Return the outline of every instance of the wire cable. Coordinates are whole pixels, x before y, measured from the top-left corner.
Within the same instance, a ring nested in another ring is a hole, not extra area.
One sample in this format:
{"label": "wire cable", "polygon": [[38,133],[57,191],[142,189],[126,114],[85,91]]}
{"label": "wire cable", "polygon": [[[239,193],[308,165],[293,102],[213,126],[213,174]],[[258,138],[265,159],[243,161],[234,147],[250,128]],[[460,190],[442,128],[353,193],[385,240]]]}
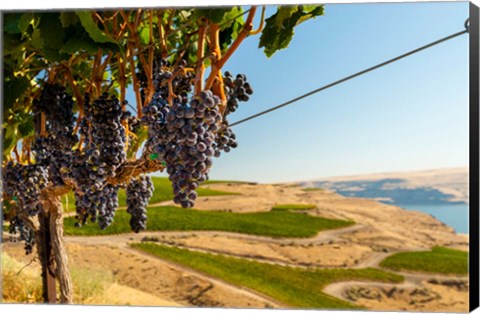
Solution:
{"label": "wire cable", "polygon": [[468,33],[468,24],[469,23],[465,22],[465,30],[458,32],[435,41],[403,54],[371,67],[346,77],[329,84],[325,85],[321,87],[276,106],[243,119],[235,122],[229,125],[231,127],[235,126],[266,114],[291,104],[315,94],[347,81],[392,63],[434,46],[462,35]]}

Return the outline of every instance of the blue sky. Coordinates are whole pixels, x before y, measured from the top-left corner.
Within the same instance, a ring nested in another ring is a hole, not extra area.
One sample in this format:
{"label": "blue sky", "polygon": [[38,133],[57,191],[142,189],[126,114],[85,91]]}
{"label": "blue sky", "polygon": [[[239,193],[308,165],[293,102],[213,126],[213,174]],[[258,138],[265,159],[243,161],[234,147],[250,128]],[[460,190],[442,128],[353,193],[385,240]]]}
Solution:
{"label": "blue sky", "polygon": [[[305,99],[292,105],[234,127],[239,144],[238,148],[215,159],[210,178],[270,182],[282,182],[333,176],[467,166],[468,160],[468,35],[457,38]],[[289,48],[278,52],[268,60],[258,46],[259,36],[248,37],[223,68],[235,74],[244,72],[254,89],[254,95],[228,118],[233,122],[288,100],[304,93],[428,43],[461,30],[468,15],[468,2],[432,3],[335,4],[325,5],[325,15],[304,23],[298,27]],[[273,11],[271,6],[267,11],[268,17]]]}

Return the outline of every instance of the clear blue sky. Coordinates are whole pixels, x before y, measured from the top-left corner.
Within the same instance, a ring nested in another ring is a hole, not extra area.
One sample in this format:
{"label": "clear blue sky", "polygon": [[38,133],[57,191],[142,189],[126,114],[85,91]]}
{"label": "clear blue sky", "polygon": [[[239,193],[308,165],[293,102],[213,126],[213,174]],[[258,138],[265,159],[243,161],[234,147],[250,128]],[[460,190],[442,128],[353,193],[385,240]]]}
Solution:
{"label": "clear blue sky", "polygon": [[[238,148],[214,160],[210,178],[269,182],[281,182],[332,176],[466,166],[468,161],[468,36],[464,35],[440,45],[305,99],[292,105],[234,127],[239,144]],[[248,37],[224,68],[234,73],[245,73],[254,89],[254,95],[229,117],[229,121],[233,122],[288,100],[316,88],[463,29],[463,25],[468,15],[468,2],[450,3],[428,3],[368,4],[333,4],[325,6],[325,15],[304,23],[298,27],[289,48],[278,52],[268,60],[258,46],[259,36]]]}

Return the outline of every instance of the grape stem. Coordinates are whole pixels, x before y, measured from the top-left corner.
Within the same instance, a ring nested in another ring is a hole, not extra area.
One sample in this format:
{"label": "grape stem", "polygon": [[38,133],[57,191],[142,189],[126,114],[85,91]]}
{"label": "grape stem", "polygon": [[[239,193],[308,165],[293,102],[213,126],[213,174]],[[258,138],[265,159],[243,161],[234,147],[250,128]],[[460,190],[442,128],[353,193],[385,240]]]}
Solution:
{"label": "grape stem", "polygon": [[164,33],[163,24],[162,25],[163,19],[163,15],[166,13],[164,12],[158,12],[157,17],[158,21],[157,22],[157,26],[159,33],[160,45],[160,49],[162,57],[165,58],[167,55],[168,54],[167,49],[167,45]]}
{"label": "grape stem", "polygon": [[206,25],[201,25],[199,28],[198,34],[197,53],[197,59],[196,74],[194,86],[194,91],[195,95],[198,95],[202,90],[204,71],[205,70],[203,62],[204,50],[204,45],[205,37]]}
{"label": "grape stem", "polygon": [[[116,185],[126,182],[132,177],[136,177],[140,175],[145,173],[149,173],[159,171],[163,171],[165,167],[160,160],[151,160],[146,157],[141,158],[136,160],[127,161],[118,168],[116,173],[114,177],[110,177],[106,179],[107,182]],[[65,185],[57,186],[49,185],[42,190],[43,195],[58,196],[66,194],[74,188],[75,184],[73,181],[68,181]]]}
{"label": "grape stem", "polygon": [[[138,57],[139,58],[147,79],[147,88],[144,101],[145,104],[149,103],[152,97],[154,92],[153,87],[153,79],[152,75],[153,67],[153,47],[150,45],[149,48],[149,61],[151,60],[151,63],[147,61],[143,53],[137,53]],[[120,12],[128,24],[133,40],[138,51],[140,51],[141,45],[139,36],[137,31],[136,31],[140,23],[143,13],[142,9],[138,9],[137,12],[134,23],[129,22],[128,18],[121,9]],[[134,53],[133,46],[130,42],[130,53],[132,57],[129,61],[132,63]],[[154,41],[152,35],[153,37],[152,27],[150,23],[150,44]],[[134,76],[135,68],[134,66],[132,72],[132,77]],[[144,107],[142,104],[140,108]]]}
{"label": "grape stem", "polygon": [[257,7],[253,5],[249,12],[248,16],[244,25],[241,31],[235,40],[232,44],[227,50],[224,56],[216,62],[212,63],[212,71],[208,79],[206,84],[205,89],[211,89],[214,82],[217,76],[216,75],[222,68],[235,51],[240,45],[250,32],[253,26],[253,20]]}
{"label": "grape stem", "polygon": [[177,97],[176,96],[173,91],[173,80],[177,77],[180,72],[178,71],[177,71],[172,74],[172,75],[168,80],[167,82],[169,94],[167,100],[170,106],[174,105],[173,104],[173,98]]}
{"label": "grape stem", "polygon": [[152,8],[149,12],[149,37],[148,58],[148,67],[149,71],[147,76],[148,78],[148,84],[147,93],[146,97],[148,101],[147,104],[152,98],[154,93],[153,78],[154,56],[154,51],[153,40],[154,42],[153,33],[153,10]]}
{"label": "grape stem", "polygon": [[264,4],[262,7],[262,10],[260,24],[257,30],[253,30],[249,32],[249,35],[256,35],[260,33],[263,29],[264,25],[264,19],[265,15],[266,7]]}
{"label": "grape stem", "polygon": [[[97,96],[99,96],[102,92],[102,88],[103,76],[107,66],[111,58],[112,54],[112,52],[109,52],[103,63],[100,63],[98,70],[95,77],[96,77],[95,83],[96,83]],[[100,55],[100,59],[101,61],[102,56],[103,55]],[[101,51],[100,49],[99,53],[101,54]]]}
{"label": "grape stem", "polygon": [[75,97],[77,101],[77,105],[79,106],[80,114],[83,115],[83,98],[73,77],[71,73],[70,68],[69,66],[63,63],[62,65],[64,70],[64,75],[69,83],[74,93]]}
{"label": "grape stem", "polygon": [[18,163],[22,160],[21,159],[18,152],[17,144],[16,144],[13,149],[13,151],[15,155],[16,159]]}
{"label": "grape stem", "polygon": [[93,17],[101,23],[104,29],[102,30],[109,36],[111,36],[110,30],[109,30],[108,26],[105,21],[98,12],[94,11],[92,13]]}
{"label": "grape stem", "polygon": [[119,74],[120,94],[120,98],[122,106],[122,110],[125,111],[125,105],[124,103],[126,95],[126,67],[125,60],[122,60],[120,53],[117,58],[119,67]]}
{"label": "grape stem", "polygon": [[135,63],[132,55],[133,51],[132,43],[130,42],[127,46],[128,51],[127,56],[129,60],[130,64],[130,69],[132,77],[133,85],[136,97],[137,107],[137,115],[139,119],[141,119],[143,115],[142,110],[143,106],[142,104],[142,100],[140,90],[140,84],[139,84],[135,69]]}

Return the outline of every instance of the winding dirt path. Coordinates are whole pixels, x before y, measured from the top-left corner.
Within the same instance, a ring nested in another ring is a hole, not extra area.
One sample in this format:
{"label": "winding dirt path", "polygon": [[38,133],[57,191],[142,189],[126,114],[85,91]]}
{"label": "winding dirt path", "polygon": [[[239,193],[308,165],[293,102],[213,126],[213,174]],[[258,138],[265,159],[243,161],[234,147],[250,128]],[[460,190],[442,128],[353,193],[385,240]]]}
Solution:
{"label": "winding dirt path", "polygon": [[272,238],[265,236],[261,236],[220,231],[155,231],[143,232],[138,234],[132,233],[96,236],[66,236],[65,240],[71,242],[89,244],[103,244],[121,246],[123,242],[125,246],[130,241],[140,241],[145,237],[178,236],[193,236],[197,235],[214,236],[221,236],[234,238],[238,239],[255,241],[263,243],[288,244],[290,243],[303,244],[303,245],[313,243],[313,244],[326,243],[333,240],[340,240],[339,236],[366,228],[368,226],[357,224],[352,226],[343,228],[320,231],[315,237],[309,238]]}

